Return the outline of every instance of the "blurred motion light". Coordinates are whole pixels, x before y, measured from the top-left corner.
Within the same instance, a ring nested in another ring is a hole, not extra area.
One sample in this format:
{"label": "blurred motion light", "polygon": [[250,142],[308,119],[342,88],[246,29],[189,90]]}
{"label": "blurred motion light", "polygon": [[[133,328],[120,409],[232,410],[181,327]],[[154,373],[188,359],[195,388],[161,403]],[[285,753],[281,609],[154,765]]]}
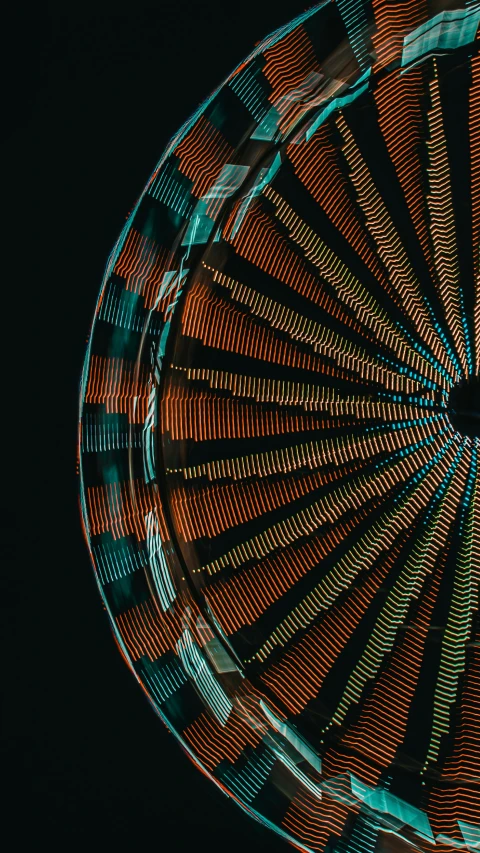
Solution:
{"label": "blurred motion light", "polygon": [[345,853],[480,850],[480,498],[478,468],[480,409],[480,3],[415,0],[326,0],[263,40],[173,138],[141,195],[109,259],[95,313],[81,384],[79,449],[82,518],[98,584],[120,651],[155,709],[198,767],[248,812],[303,850]]}

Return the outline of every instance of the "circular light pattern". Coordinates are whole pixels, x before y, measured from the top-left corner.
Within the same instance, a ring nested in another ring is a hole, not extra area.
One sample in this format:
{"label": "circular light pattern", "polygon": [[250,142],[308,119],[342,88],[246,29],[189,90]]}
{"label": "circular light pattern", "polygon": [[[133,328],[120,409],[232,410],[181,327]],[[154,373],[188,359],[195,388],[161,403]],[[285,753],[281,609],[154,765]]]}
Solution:
{"label": "circular light pattern", "polygon": [[82,516],[97,580],[121,652],[154,707],[197,765],[250,813],[305,851],[356,852],[480,850],[480,499],[478,481],[480,421],[480,111],[479,2],[450,3],[416,0],[326,0],[262,41],[172,140],[131,215],[107,265],[87,354],[81,387],[80,462]]}

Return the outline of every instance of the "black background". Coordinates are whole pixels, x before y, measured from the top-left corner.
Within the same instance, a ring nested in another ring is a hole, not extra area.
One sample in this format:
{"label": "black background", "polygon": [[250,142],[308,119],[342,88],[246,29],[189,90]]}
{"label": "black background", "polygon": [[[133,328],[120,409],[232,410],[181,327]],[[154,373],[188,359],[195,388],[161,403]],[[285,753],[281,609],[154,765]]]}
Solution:
{"label": "black background", "polygon": [[106,259],[126,218],[172,134],[259,40],[306,8],[300,0],[260,0],[187,2],[183,0],[137,0],[132,3],[85,0],[81,3],[56,1],[29,8],[18,3],[2,18],[2,266],[3,462],[0,541],[2,548],[2,679],[3,689],[2,758],[8,801],[2,827],[8,850],[99,848],[231,851],[287,851],[286,843],[248,818],[196,770],[154,714],[117,652],[98,594],[80,528],[75,467],[78,385],[86,341]]}

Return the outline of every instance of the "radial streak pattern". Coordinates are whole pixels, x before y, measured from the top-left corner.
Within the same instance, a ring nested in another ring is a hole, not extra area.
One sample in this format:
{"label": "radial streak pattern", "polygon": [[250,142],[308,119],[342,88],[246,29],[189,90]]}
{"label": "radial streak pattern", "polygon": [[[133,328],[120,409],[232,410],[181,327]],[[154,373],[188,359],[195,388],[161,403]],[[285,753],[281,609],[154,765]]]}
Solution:
{"label": "radial streak pattern", "polygon": [[82,380],[80,455],[82,510],[86,535],[101,592],[123,655],[157,711],[196,763],[244,808],[305,851],[477,850],[480,844],[480,621],[479,468],[480,404],[480,125],[479,4],[408,0],[334,0],[322,3],[263,41],[172,140],[127,223],[107,266]]}

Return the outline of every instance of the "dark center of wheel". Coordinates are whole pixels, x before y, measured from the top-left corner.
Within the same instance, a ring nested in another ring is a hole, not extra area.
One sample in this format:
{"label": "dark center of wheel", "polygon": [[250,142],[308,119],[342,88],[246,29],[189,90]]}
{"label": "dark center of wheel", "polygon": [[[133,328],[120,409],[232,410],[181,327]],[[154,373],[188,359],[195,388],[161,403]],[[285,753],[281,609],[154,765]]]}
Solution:
{"label": "dark center of wheel", "polygon": [[448,409],[449,417],[453,427],[463,435],[476,438],[480,436],[480,376],[478,376],[467,380],[464,380],[452,388],[448,403]]}

